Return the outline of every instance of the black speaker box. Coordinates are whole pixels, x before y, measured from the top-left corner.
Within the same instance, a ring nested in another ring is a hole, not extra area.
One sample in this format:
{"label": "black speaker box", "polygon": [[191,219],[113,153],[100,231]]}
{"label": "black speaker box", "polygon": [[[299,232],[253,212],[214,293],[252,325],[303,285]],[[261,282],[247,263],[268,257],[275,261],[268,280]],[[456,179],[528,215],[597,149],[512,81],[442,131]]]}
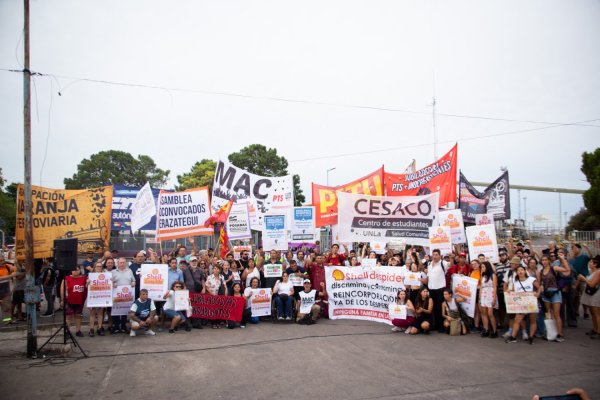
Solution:
{"label": "black speaker box", "polygon": [[57,269],[62,270],[70,271],[73,267],[77,265],[77,260],[78,238],[69,238],[67,239],[58,239],[54,240],[54,264]]}

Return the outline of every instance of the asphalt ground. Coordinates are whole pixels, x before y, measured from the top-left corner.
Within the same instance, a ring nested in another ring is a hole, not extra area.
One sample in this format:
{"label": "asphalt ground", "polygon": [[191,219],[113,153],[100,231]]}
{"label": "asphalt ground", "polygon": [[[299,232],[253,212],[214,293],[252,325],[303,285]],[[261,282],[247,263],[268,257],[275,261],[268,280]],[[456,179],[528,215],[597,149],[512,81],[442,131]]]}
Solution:
{"label": "asphalt ground", "polygon": [[[544,395],[561,394],[571,387],[583,387],[595,398],[600,398],[600,339],[594,341],[584,334],[591,326],[591,321],[581,321],[579,328],[566,328],[566,342],[559,343],[536,340],[533,346],[521,340],[509,345],[501,339],[481,338],[475,334],[459,337],[436,333],[414,336],[391,332],[388,325],[365,321],[324,319],[311,327],[285,322],[262,322],[244,329],[206,329],[170,334],[164,331],[154,336],[129,337],[125,334],[77,338],[89,357],[84,359],[78,351],[62,345],[62,334],[44,358],[31,359],[25,358],[26,334],[21,325],[0,331],[0,383],[2,399],[240,399],[403,399],[529,399],[536,393]],[[38,346],[57,328],[47,325],[39,331]]]}

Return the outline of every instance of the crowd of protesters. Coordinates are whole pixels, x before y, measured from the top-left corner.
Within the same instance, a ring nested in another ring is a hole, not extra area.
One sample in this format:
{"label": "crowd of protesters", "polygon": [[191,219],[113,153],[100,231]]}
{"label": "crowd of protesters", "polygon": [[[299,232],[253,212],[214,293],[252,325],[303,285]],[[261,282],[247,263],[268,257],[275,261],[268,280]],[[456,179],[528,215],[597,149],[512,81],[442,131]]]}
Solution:
{"label": "crowd of protesters", "polygon": [[[272,288],[275,318],[310,325],[327,316],[328,299],[325,284],[325,265],[361,266],[365,258],[374,259],[377,266],[393,266],[418,275],[420,284],[407,286],[397,293],[396,304],[406,306],[406,319],[392,319],[393,331],[402,331],[411,335],[431,333],[477,334],[484,338],[496,338],[502,335],[507,343],[516,342],[519,338],[533,345],[534,338],[545,338],[544,319],[548,315],[557,322],[556,342],[565,341],[564,326],[577,327],[579,319],[592,319],[594,327],[586,334],[592,339],[598,339],[600,334],[600,273],[598,269],[600,256],[593,257],[587,246],[572,242],[563,247],[550,242],[547,248],[539,252],[528,242],[507,242],[499,249],[499,263],[492,263],[482,255],[469,261],[466,251],[456,245],[454,252],[443,257],[436,248],[428,256],[421,247],[409,246],[403,251],[390,250],[379,255],[365,243],[359,243],[356,250],[334,244],[327,252],[321,252],[319,246],[284,252],[242,251],[236,260],[231,252],[223,260],[211,249],[198,249],[191,239],[192,249],[180,246],[171,253],[159,255],[153,249],[141,250],[130,260],[108,250],[98,259],[90,252],[80,265],[73,266],[68,274],[57,273],[50,262],[44,262],[36,279],[44,294],[46,307],[42,317],[54,316],[56,298],[70,323],[75,322],[75,335],[83,337],[82,316],[86,307],[87,275],[91,272],[111,272],[113,286],[130,286],[136,295],[128,316],[111,316],[111,308],[89,308],[87,336],[124,333],[154,335],[157,326],[161,329],[166,325],[169,333],[196,328],[242,328],[262,320],[251,315],[252,288]],[[183,289],[204,294],[242,297],[245,303],[242,321],[227,321],[191,319],[191,311],[177,311],[174,306],[175,292]],[[21,306],[23,299],[25,271],[19,264],[9,263],[0,253],[0,296],[4,324],[23,318]],[[168,290],[160,301],[149,300],[148,292],[140,288],[141,265],[147,263],[168,264]],[[464,298],[451,292],[450,282],[454,274],[472,277],[479,282],[474,319],[468,317],[462,309]],[[529,314],[507,314],[504,295],[509,292],[530,292],[539,299],[539,309]],[[266,278],[263,271],[264,264],[280,264],[282,271],[281,278]]]}

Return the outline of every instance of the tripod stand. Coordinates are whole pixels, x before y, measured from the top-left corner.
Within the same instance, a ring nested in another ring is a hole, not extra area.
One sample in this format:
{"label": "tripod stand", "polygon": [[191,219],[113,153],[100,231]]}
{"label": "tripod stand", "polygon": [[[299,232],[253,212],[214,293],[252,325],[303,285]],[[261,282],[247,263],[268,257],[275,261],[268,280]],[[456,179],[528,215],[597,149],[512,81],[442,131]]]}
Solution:
{"label": "tripod stand", "polygon": [[68,341],[69,341],[82,352],[83,356],[87,358],[88,356],[83,349],[79,344],[76,339],[70,331],[66,321],[66,307],[69,306],[65,303],[63,314],[63,322],[62,326],[55,331],[48,339],[38,350],[38,352],[40,351],[48,344],[59,334],[63,331],[63,344],[66,345]]}

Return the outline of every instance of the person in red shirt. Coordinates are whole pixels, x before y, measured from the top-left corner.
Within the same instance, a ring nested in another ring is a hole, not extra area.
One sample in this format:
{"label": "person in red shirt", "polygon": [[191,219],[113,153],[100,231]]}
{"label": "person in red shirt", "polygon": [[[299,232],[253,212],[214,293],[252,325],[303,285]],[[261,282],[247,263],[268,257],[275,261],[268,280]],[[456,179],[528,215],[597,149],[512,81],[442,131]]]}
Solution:
{"label": "person in red shirt", "polygon": [[[347,258],[348,257],[344,254],[340,254],[339,251],[339,245],[334,243],[331,247],[330,253],[327,257],[325,261],[325,265],[329,265],[338,266],[343,265]],[[344,246],[346,250],[348,249]]]}
{"label": "person in red shirt", "polygon": [[[325,257],[322,255],[317,255],[316,262],[311,264],[305,269],[308,273],[312,284],[312,289],[316,290],[317,292],[322,290],[321,283],[325,284],[325,265],[324,267]],[[328,315],[328,308],[327,295],[325,294],[320,304],[321,310],[324,314],[324,315]]]}
{"label": "person in red shirt", "polygon": [[[76,331],[76,336],[83,337],[81,330],[81,324],[84,304],[86,299],[87,293],[86,277],[81,274],[81,266],[74,266],[70,276],[65,277],[61,285],[61,307],[64,307],[68,325],[71,326],[73,315],[75,319]],[[66,304],[63,300],[66,299]]]}
{"label": "person in red shirt", "polygon": [[470,276],[472,269],[471,265],[467,264],[466,253],[462,252],[458,254],[458,263],[449,268],[446,274],[447,287],[451,287],[451,281],[452,275],[457,274],[466,276]]}

